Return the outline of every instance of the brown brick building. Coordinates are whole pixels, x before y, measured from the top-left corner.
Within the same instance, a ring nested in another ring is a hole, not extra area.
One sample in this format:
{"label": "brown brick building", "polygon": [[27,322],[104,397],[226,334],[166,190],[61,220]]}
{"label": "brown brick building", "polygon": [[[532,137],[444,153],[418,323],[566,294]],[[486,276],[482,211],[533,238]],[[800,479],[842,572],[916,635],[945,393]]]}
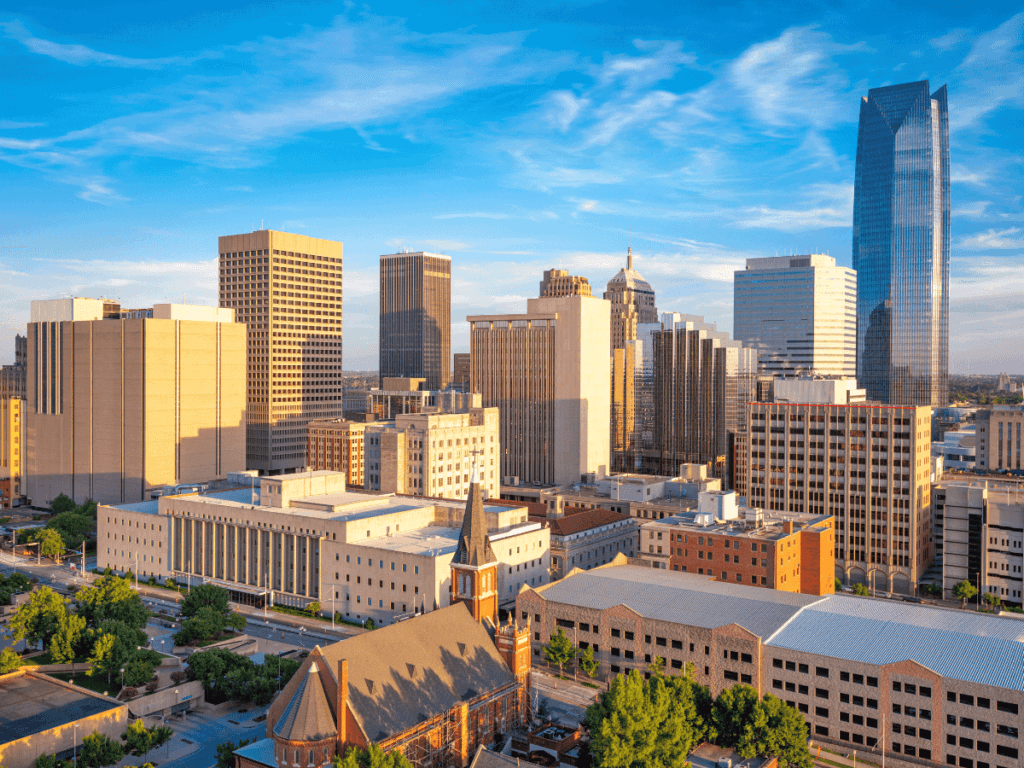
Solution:
{"label": "brown brick building", "polygon": [[[643,523],[640,536],[640,557],[658,568],[710,576],[719,580],[813,595],[834,593],[834,541],[833,518],[825,515],[766,513],[763,509],[740,508],[735,505],[735,492],[701,492],[699,510],[685,512],[660,520]],[[706,510],[711,506],[724,507],[725,518]],[[724,505],[708,504],[716,501],[725,501]]]}
{"label": "brown brick building", "polygon": [[560,627],[582,648],[593,645],[601,678],[635,669],[643,671],[655,657],[665,658],[668,673],[679,674],[691,663],[697,681],[710,687],[712,695],[739,682],[779,697],[805,715],[813,740],[876,755],[864,758],[876,763],[884,742],[887,765],[955,765],[964,768],[1021,767],[1020,713],[1024,703],[1024,642],[1019,619],[841,594],[816,597],[715,581],[701,576],[625,564],[621,563],[571,575],[557,583],[519,593],[517,615],[531,620],[534,659],[539,659],[544,642]]}

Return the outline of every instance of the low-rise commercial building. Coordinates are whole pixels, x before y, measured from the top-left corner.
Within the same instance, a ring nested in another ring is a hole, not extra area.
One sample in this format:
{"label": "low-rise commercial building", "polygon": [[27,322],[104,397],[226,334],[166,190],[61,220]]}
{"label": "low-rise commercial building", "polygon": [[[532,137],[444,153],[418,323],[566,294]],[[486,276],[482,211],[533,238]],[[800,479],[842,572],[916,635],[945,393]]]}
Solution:
{"label": "low-rise commercial building", "polygon": [[1024,489],[1017,484],[992,482],[987,480],[947,479],[934,486],[936,514],[940,519],[942,538],[943,591],[947,598],[954,598],[953,590],[960,581],[967,581],[978,589],[982,598],[987,593],[993,594],[1005,603],[1021,605],[1024,570]]}
{"label": "low-rise commercial building", "polygon": [[108,697],[23,667],[13,672],[0,676],[0,762],[7,768],[32,768],[40,755],[55,755],[58,760],[71,760],[76,751],[81,749],[81,739],[97,732],[117,741],[126,730],[128,717],[128,705]]}
{"label": "low-rise commercial building", "polygon": [[[324,610],[359,622],[371,617],[377,625],[389,624],[400,617],[450,604],[449,565],[457,545],[465,502],[348,492],[342,473],[313,472],[260,478],[258,490],[246,487],[200,495],[171,495],[136,504],[100,507],[98,515],[98,567],[190,583],[214,583],[231,590],[233,599],[259,606],[272,602],[301,608],[316,600]],[[530,522],[525,507],[484,505],[492,547],[499,558],[497,585],[500,603],[512,603],[522,585],[537,586],[549,582],[550,532],[542,523]]]}
{"label": "low-rise commercial building", "polygon": [[531,620],[533,655],[537,662],[551,635],[560,627],[581,648],[593,647],[602,679],[636,668],[644,673],[657,656],[663,658],[667,673],[680,674],[691,664],[697,681],[710,687],[712,696],[740,682],[779,697],[804,715],[814,742],[833,744],[845,751],[886,753],[886,765],[957,765],[990,768],[1021,765],[1020,714],[1024,704],[1024,646],[1019,619],[842,594],[812,596],[716,581],[705,576],[617,563],[574,575],[546,586],[522,591],[517,602],[517,617]]}
{"label": "low-rise commercial building", "polygon": [[535,505],[541,509],[530,514],[530,521],[546,522],[550,530],[551,564],[551,579],[559,579],[574,568],[589,569],[610,563],[620,553],[632,558],[637,556],[639,520],[626,514],[597,507],[589,508],[566,505],[564,498],[560,496],[548,496],[545,501],[547,506]]}
{"label": "low-rise commercial building", "polygon": [[931,455],[936,458],[941,457],[943,469],[963,471],[975,469],[977,460],[977,425],[971,424],[958,429],[945,431],[941,442],[932,442]]}
{"label": "low-rise commercial building", "polygon": [[813,595],[834,593],[834,542],[833,519],[828,515],[767,513],[763,509],[738,507],[735,492],[710,491],[701,493],[697,510],[642,524],[640,535],[640,558],[657,568],[706,575],[725,581]]}

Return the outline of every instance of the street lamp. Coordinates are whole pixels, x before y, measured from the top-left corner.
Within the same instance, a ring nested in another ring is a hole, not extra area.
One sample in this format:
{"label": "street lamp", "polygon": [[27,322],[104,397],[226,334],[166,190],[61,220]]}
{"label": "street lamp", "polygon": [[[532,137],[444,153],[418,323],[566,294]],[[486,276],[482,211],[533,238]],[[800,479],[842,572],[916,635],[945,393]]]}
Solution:
{"label": "street lamp", "polygon": [[77,729],[79,726],[79,724],[74,724],[73,739],[73,765],[77,768]]}
{"label": "street lamp", "polygon": [[336,608],[337,584],[332,584],[332,631],[335,630],[335,618]]}
{"label": "street lamp", "polygon": [[122,679],[122,689],[124,686],[124,677],[125,669],[123,666],[120,670]]}

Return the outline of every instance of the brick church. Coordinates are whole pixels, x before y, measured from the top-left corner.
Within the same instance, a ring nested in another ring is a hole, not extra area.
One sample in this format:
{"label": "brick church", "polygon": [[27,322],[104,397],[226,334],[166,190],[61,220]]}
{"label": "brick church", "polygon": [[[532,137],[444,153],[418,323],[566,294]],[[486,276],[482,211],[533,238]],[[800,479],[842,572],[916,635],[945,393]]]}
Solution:
{"label": "brick church", "polygon": [[366,748],[374,743],[386,752],[400,750],[412,764],[421,768],[464,768],[481,745],[490,745],[498,734],[505,734],[528,725],[530,702],[530,625],[498,622],[497,561],[489,540],[478,478],[475,468],[459,540],[451,565],[451,605],[323,648],[316,647],[267,711],[267,738],[235,751],[237,768],[320,768],[351,746]]}

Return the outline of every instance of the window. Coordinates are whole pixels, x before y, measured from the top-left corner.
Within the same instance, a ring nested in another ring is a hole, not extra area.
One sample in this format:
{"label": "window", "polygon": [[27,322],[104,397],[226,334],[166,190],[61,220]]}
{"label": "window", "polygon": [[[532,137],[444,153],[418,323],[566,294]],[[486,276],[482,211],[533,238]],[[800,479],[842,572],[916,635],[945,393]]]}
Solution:
{"label": "window", "polygon": [[752,655],[748,653],[741,653],[741,661],[744,663],[752,663]]}
{"label": "window", "polygon": [[842,703],[850,704],[850,695],[844,692],[840,692],[839,696],[841,704]]}
{"label": "window", "polygon": [[916,695],[917,691],[916,685],[908,683],[904,685],[904,692],[909,695]]}
{"label": "window", "polygon": [[734,681],[738,681],[739,677],[737,672],[731,671],[726,669],[723,674],[724,678],[725,679]]}
{"label": "window", "polygon": [[989,709],[991,705],[990,699],[982,697],[979,697],[976,702],[978,707]]}
{"label": "window", "polygon": [[878,708],[878,700],[869,698],[866,701],[866,707],[877,710]]}
{"label": "window", "polygon": [[801,663],[800,665],[799,663],[799,672],[804,674],[808,674],[809,672],[809,666],[806,664]]}
{"label": "window", "polygon": [[902,689],[901,683],[897,681],[893,681],[892,686],[892,690],[896,692],[900,692]]}
{"label": "window", "polygon": [[1018,728],[1016,727],[999,724],[997,727],[997,733],[1001,735],[1006,736],[1013,738],[1018,738]]}
{"label": "window", "polygon": [[1018,759],[1018,749],[1001,745],[996,745],[996,751],[997,755]]}
{"label": "window", "polygon": [[850,714],[844,711],[841,711],[839,716],[840,722],[850,722]]}
{"label": "window", "polygon": [[795,692],[796,691],[796,687],[794,683],[787,681],[785,684],[786,690],[791,692]]}
{"label": "window", "polygon": [[825,678],[829,678],[829,672],[828,668],[820,667],[816,667],[816,676]]}
{"label": "window", "polygon": [[1001,712],[1005,712],[1010,713],[1015,715],[1018,714],[1018,705],[1014,703],[1005,702],[1001,701],[997,701],[997,710]]}
{"label": "window", "polygon": [[777,679],[773,679],[773,683],[772,684],[774,689],[782,690],[783,686],[783,684],[781,680]]}
{"label": "window", "polygon": [[815,730],[816,735],[825,736],[823,737],[828,737],[829,731],[826,726],[816,725]]}
{"label": "window", "polygon": [[612,637],[619,638],[621,637],[621,633],[619,629],[612,628],[611,633]]}
{"label": "window", "polygon": [[780,659],[777,658],[773,659],[773,667],[775,668],[782,669],[783,667],[783,661]]}
{"label": "window", "polygon": [[816,692],[815,694],[817,698],[829,699],[829,693],[827,689],[816,688]]}
{"label": "window", "polygon": [[919,689],[919,694],[923,697],[932,697],[932,691],[930,687],[922,686]]}
{"label": "window", "polygon": [[[971,705],[973,706],[974,702],[974,698],[972,695],[964,694],[960,694],[959,699],[961,704]],[[1014,712],[1016,712],[1016,705],[1012,705],[1014,706]]]}
{"label": "window", "polygon": [[869,687],[878,687],[878,678],[869,676],[866,678],[866,682]]}
{"label": "window", "polygon": [[795,662],[791,661],[786,661],[785,665],[788,672],[789,671],[796,671],[796,666]]}
{"label": "window", "polygon": [[625,639],[629,641],[633,641],[634,639],[634,633],[630,631],[626,631],[625,634]]}
{"label": "window", "polygon": [[672,640],[672,649],[677,650],[683,650],[683,645],[682,641],[676,640]]}
{"label": "window", "polygon": [[815,715],[819,717],[825,718],[829,718],[829,712],[828,708],[822,707],[815,707]]}

